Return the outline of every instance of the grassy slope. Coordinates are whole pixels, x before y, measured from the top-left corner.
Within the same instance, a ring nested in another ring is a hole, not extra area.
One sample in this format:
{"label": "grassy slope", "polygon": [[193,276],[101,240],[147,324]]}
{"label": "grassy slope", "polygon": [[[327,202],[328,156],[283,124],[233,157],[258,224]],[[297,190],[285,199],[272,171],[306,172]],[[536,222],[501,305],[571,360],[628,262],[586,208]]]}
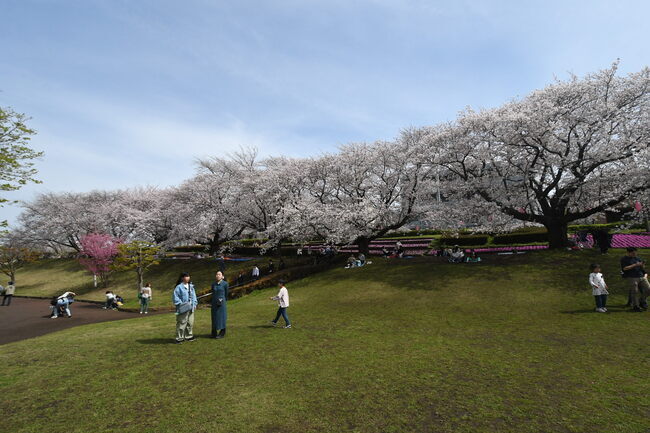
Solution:
{"label": "grassy slope", "polygon": [[[78,294],[78,300],[105,300],[105,288],[94,289],[92,282],[92,278],[76,261],[77,260],[44,260],[37,263],[31,264],[20,270],[17,276],[18,283],[17,294],[31,296],[55,296],[69,290]],[[154,296],[152,307],[171,305],[170,296],[174,285],[181,272],[190,272],[198,289],[208,288],[210,283],[214,280],[214,274],[218,269],[218,265],[214,259],[191,260],[174,260],[168,259],[149,269],[146,275],[146,280],[152,283]],[[134,271],[115,272],[111,278],[109,289],[123,296],[127,307],[134,307],[138,305],[137,292],[137,277]],[[229,280],[234,280],[240,271],[244,271],[248,276],[255,263],[264,270],[268,263],[268,258],[245,262],[226,262],[226,275]],[[293,258],[284,258],[288,265],[296,260]]]}
{"label": "grassy slope", "polygon": [[[26,341],[2,346],[0,378],[4,424],[16,432],[158,431],[163,432],[447,432],[641,432],[650,428],[646,361],[650,355],[647,343],[648,314],[627,313],[616,307],[626,301],[621,279],[616,275],[616,251],[604,259],[590,252],[570,253],[547,252],[513,257],[489,257],[501,264],[449,265],[422,259],[387,262],[380,260],[363,269],[330,271],[292,284],[290,314],[296,328],[288,330],[264,327],[275,311],[266,290],[229,303],[229,335],[222,341],[204,339],[178,346],[171,344],[174,316],[170,314],[80,327]],[[603,260],[605,275],[613,291],[611,314],[592,313],[593,301],[586,283],[586,265],[593,260]],[[198,311],[196,329],[201,337],[209,331],[209,311]]]}

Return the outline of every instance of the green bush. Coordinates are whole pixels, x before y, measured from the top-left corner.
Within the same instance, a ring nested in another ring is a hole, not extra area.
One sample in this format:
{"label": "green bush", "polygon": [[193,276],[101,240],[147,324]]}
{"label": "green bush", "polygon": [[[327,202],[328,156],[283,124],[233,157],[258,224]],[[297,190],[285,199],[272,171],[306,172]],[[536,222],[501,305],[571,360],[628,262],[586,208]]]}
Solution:
{"label": "green bush", "polygon": [[441,237],[438,242],[440,246],[451,246],[455,245],[464,246],[479,246],[487,244],[489,238],[488,235],[463,235],[458,237]]}
{"label": "green bush", "polygon": [[412,230],[408,231],[396,232],[388,233],[380,238],[398,238],[410,236],[416,236],[414,237],[425,235],[437,235],[442,233],[441,230],[429,229],[424,229],[420,230]]}
{"label": "green bush", "polygon": [[199,253],[207,252],[209,247],[202,245],[195,244],[197,245],[192,245],[180,246],[173,248],[172,251],[177,252],[193,252]]}
{"label": "green bush", "polygon": [[521,244],[529,243],[534,242],[548,242],[548,233],[545,231],[537,231],[539,232],[523,233],[515,233],[494,235],[492,243],[496,245]]}
{"label": "green bush", "polygon": [[[588,231],[592,230],[605,229],[610,230],[615,229],[622,225],[629,224],[629,222],[611,222],[613,223],[595,224],[568,225],[568,232],[575,232],[583,230],[587,230]],[[636,225],[636,227],[642,227],[642,225]]]}

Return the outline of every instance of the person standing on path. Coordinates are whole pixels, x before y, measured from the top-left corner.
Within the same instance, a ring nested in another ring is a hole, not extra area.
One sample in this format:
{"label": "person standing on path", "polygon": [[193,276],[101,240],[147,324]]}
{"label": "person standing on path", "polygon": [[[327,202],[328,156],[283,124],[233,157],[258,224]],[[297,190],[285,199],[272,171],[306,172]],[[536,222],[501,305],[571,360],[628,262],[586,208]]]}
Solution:
{"label": "person standing on path", "polygon": [[629,298],[633,311],[641,312],[647,309],[647,303],[646,299],[650,290],[650,285],[647,278],[647,273],[644,267],[645,263],[641,258],[637,257],[637,249],[630,246],[627,250],[627,255],[620,259],[622,275],[629,287]]}
{"label": "person standing on path", "polygon": [[3,295],[2,306],[9,306],[10,304],[15,291],[15,286],[13,281],[9,281],[7,287],[5,287]]}
{"label": "person standing on path", "polygon": [[140,291],[140,314],[148,314],[148,309],[149,303],[152,298],[152,294],[151,283],[147,283]]}
{"label": "person standing on path", "polygon": [[280,290],[276,296],[269,298],[278,302],[278,310],[275,319],[271,323],[275,327],[281,315],[285,322],[285,329],[291,329],[291,323],[289,319],[286,311],[289,306],[289,296],[287,288],[285,286],[285,281],[280,279],[279,284]]}
{"label": "person standing on path", "polygon": [[260,271],[258,267],[256,266],[254,266],[252,270],[252,279],[254,280],[258,280],[260,275]]}
{"label": "person standing on path", "polygon": [[217,339],[224,338],[226,333],[227,309],[227,301],[229,285],[225,279],[222,272],[218,271],[216,274],[216,281],[212,283],[211,314],[211,322],[212,326],[211,331],[211,337]]}
{"label": "person standing on path", "polygon": [[189,273],[182,273],[179,278],[177,285],[174,290],[172,296],[172,300],[176,310],[176,334],[175,343],[178,344],[184,341],[195,341],[193,334],[194,312],[198,303],[195,291],[194,286],[191,282],[191,277]]}

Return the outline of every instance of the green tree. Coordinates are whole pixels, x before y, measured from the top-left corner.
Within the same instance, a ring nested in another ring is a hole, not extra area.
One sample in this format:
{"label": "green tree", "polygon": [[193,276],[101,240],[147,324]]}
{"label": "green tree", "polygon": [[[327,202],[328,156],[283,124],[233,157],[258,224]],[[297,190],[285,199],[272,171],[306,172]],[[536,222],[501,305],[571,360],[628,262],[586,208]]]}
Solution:
{"label": "green tree", "polygon": [[[29,182],[41,183],[33,177],[37,172],[32,161],[42,156],[43,152],[34,151],[28,145],[31,138],[37,132],[26,125],[28,118],[23,114],[18,113],[7,107],[0,107],[0,191],[16,191]],[[0,196],[0,207],[10,200]],[[7,226],[7,221],[0,221],[0,226]]]}
{"label": "green tree", "polygon": [[120,244],[118,247],[118,255],[112,265],[115,270],[135,270],[138,277],[138,293],[144,284],[144,273],[151,266],[159,264],[157,256],[161,248],[151,243],[143,241],[131,241],[133,242]]}
{"label": "green tree", "polygon": [[0,245],[0,271],[9,277],[11,281],[16,281],[16,272],[27,263],[36,261],[39,257],[39,253],[28,248],[9,245]]}

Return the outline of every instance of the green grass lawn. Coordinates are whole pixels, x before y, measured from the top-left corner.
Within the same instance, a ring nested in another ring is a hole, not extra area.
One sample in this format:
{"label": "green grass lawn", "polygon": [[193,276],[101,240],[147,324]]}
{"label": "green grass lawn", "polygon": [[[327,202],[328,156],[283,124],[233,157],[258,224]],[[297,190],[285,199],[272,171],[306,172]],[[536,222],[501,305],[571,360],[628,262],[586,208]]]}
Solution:
{"label": "green grass lawn", "polygon": [[[113,272],[108,288],[95,288],[92,281],[92,276],[80,266],[76,259],[49,259],[30,264],[19,270],[17,277],[17,295],[34,296],[50,296],[59,295],[66,291],[73,291],[78,295],[77,300],[105,301],[105,290],[110,290],[124,297],[126,307],[137,307],[139,302],[137,298],[137,277],[135,271]],[[145,280],[152,283],[153,293],[152,307],[171,307],[171,293],[181,272],[189,272],[198,290],[208,289],[219,266],[214,259],[203,259],[181,260],[165,259],[158,265],[152,266],[146,273]],[[268,264],[268,258],[256,258],[255,260],[244,262],[226,261],[226,276],[232,283],[241,270],[248,276],[256,263],[264,271]],[[297,263],[297,258],[283,258],[288,266]],[[273,258],[277,269],[278,260]]]}
{"label": "green grass lawn", "polygon": [[[626,313],[621,306],[627,300],[616,262],[621,252],[615,250],[603,258],[592,252],[544,252],[515,256],[487,256],[483,263],[454,265],[427,259],[392,261],[373,258],[373,264],[357,270],[334,269],[290,284],[292,330],[266,327],[276,310],[269,289],[229,302],[229,333],[224,340],[205,339],[173,346],[174,316],[169,314],[84,326],[0,347],[0,383],[3,426],[13,432],[507,432],[647,432],[650,428],[650,411],[648,374],[650,313]],[[610,314],[593,313],[593,299],[587,283],[588,263],[601,260],[612,293]],[[195,332],[203,338],[209,333],[209,310],[198,311]]]}

